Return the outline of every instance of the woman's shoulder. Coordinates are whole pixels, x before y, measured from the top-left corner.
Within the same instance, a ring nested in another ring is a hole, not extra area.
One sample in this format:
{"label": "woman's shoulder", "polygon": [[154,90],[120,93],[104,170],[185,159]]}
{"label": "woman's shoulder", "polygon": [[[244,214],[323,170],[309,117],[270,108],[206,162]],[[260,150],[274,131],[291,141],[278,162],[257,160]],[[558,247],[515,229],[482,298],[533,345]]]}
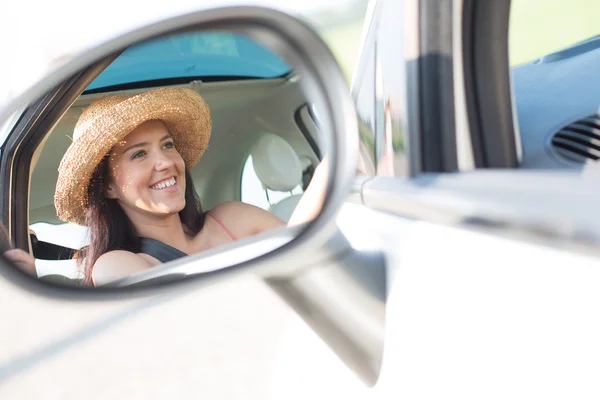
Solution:
{"label": "woman's shoulder", "polygon": [[236,201],[227,201],[216,206],[208,212],[218,217],[238,216],[244,214],[248,212],[254,212],[255,209],[262,210],[259,208],[242,202]]}
{"label": "woman's shoulder", "polygon": [[92,269],[92,278],[96,286],[105,284],[125,277],[131,274],[142,271],[152,266],[148,260],[137,254],[129,251],[119,250],[114,250],[106,253],[99,257]]}
{"label": "woman's shoulder", "polygon": [[274,228],[283,225],[283,221],[267,211],[255,206],[241,202],[235,201],[228,201],[220,204],[212,209],[209,213],[216,217],[219,221],[225,225],[239,238],[258,233],[268,229]]}

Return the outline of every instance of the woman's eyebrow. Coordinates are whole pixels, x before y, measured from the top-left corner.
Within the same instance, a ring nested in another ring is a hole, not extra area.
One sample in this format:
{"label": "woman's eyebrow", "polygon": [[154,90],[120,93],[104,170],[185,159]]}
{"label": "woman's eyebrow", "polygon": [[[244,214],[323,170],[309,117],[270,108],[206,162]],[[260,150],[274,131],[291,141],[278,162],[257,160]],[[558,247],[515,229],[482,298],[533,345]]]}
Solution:
{"label": "woman's eyebrow", "polygon": [[[147,142],[141,142],[130,146],[126,149],[123,152],[123,154],[135,148],[142,147],[150,144]],[[163,141],[171,138],[171,136],[172,135],[168,134],[166,135],[160,139],[161,143]]]}
{"label": "woman's eyebrow", "polygon": [[142,142],[132,145],[123,151],[123,155],[124,154],[129,151],[136,148],[145,146],[149,144],[148,142]]}

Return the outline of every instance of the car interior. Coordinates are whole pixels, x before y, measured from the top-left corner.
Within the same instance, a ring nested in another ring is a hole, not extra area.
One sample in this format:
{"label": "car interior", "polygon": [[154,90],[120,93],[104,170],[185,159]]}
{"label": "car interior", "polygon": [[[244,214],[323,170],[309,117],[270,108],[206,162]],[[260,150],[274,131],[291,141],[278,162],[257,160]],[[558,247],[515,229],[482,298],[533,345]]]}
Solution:
{"label": "car interior", "polygon": [[600,117],[599,104],[600,82],[596,79],[597,69],[600,64],[600,36],[596,36],[519,66],[512,68],[513,87],[523,156],[520,167],[526,169],[565,169],[577,171],[593,166],[600,157]]}
{"label": "car interior", "polygon": [[[32,252],[36,258],[39,279],[56,282],[77,281],[80,276],[72,257],[78,246],[85,245],[85,229],[58,220],[54,206],[54,194],[60,160],[70,144],[74,126],[82,112],[91,102],[103,96],[116,93],[132,96],[148,90],[164,87],[185,87],[197,91],[211,108],[212,132],[208,148],[200,161],[191,172],[195,187],[201,200],[203,210],[208,210],[225,201],[248,201],[247,196],[263,196],[266,200],[263,207],[287,222],[320,159],[318,126],[309,101],[303,92],[301,78],[274,54],[243,36],[199,32],[156,40],[126,50],[104,71],[86,89],[45,136],[33,154],[29,193],[29,221]],[[260,68],[269,71],[269,62],[275,59],[285,67],[273,71],[277,76],[261,74]],[[237,68],[247,68],[244,74],[231,69],[235,61]],[[204,64],[204,71],[188,72],[200,64]],[[251,47],[260,50],[260,54],[246,51]],[[170,57],[169,50],[177,50],[176,56]]]}

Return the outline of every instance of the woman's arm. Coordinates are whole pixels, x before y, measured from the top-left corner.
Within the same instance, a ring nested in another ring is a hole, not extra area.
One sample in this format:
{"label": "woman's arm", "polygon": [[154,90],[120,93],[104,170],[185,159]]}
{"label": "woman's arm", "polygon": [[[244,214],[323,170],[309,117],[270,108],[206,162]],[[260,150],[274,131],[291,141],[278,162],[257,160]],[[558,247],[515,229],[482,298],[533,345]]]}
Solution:
{"label": "woman's arm", "polygon": [[126,277],[137,272],[143,271],[153,266],[149,260],[139,255],[132,252],[120,250],[115,250],[104,254],[97,260],[92,269],[92,279],[96,287],[97,286],[103,285]]}
{"label": "woman's arm", "polygon": [[[220,204],[210,211],[224,223],[231,232],[239,239],[285,225],[283,221],[271,213],[258,207],[244,203],[232,201]],[[310,183],[307,189],[296,206],[287,226],[292,226],[313,220],[321,211],[324,199],[328,176],[328,160],[326,156],[317,167]]]}
{"label": "woman's arm", "polygon": [[326,156],[317,167],[309,184],[309,185],[296,206],[287,224],[288,226],[292,226],[311,221],[317,217],[321,210],[324,202],[328,178],[329,167],[328,164],[328,157]]}
{"label": "woman's arm", "polygon": [[35,265],[35,258],[30,254],[21,249],[10,249],[3,253],[4,257],[14,263],[15,265],[28,274],[34,277],[37,277],[37,273]]}
{"label": "woman's arm", "polygon": [[235,236],[238,239],[260,233],[264,231],[283,226],[284,222],[276,216],[271,213],[253,205],[235,201],[223,203],[210,210]]}

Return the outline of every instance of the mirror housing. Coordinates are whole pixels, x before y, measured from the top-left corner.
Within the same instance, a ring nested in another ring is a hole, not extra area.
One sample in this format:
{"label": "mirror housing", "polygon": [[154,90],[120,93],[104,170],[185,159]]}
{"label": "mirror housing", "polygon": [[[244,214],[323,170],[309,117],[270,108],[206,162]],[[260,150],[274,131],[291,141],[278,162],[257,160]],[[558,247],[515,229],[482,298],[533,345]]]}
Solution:
{"label": "mirror housing", "polygon": [[[365,382],[373,384],[378,376],[383,348],[383,335],[376,334],[360,340],[340,341],[344,331],[362,332],[357,321],[330,304],[320,315],[331,317],[335,314],[345,322],[341,326],[332,318],[314,321],[302,306],[316,293],[310,279],[301,278],[305,271],[325,265],[335,265],[326,275],[332,285],[338,280],[352,282],[350,293],[361,295],[347,301],[370,303],[363,316],[371,316],[382,333],[385,298],[385,269],[381,255],[365,256],[352,249],[336,227],[335,217],[351,191],[357,157],[358,135],[355,108],[344,76],[329,48],[317,34],[303,22],[282,12],[260,7],[208,7],[200,11],[161,21],[135,30],[78,54],[24,92],[0,112],[0,121],[5,121],[20,108],[52,121],[59,116],[44,114],[45,110],[35,106],[46,96],[59,96],[67,108],[90,82],[124,49],[134,44],[164,35],[195,30],[228,30],[247,35],[282,56],[305,80],[304,88],[321,112],[318,118],[323,130],[332,134],[324,138],[323,146],[329,150],[329,178],[323,208],[315,220],[294,230],[287,230],[283,237],[275,238],[282,246],[243,258],[232,264],[231,257],[213,257],[211,270],[182,274],[186,279],[161,280],[161,285],[135,285],[122,288],[117,285],[93,291],[72,287],[56,287],[30,279],[14,269],[1,268],[1,274],[25,290],[73,301],[94,301],[151,296],[170,290],[196,290],[206,284],[212,284],[248,272],[257,274],[299,312]],[[24,218],[16,205],[27,200],[17,196],[18,177],[0,198],[3,219],[16,242],[28,241],[27,227],[17,227],[13,221]],[[367,266],[383,271],[376,285],[363,285],[356,270],[364,257],[378,262],[367,262]],[[23,166],[22,159],[15,150],[3,154],[0,173],[4,176]],[[21,138],[19,143],[5,142],[14,149],[34,143],[41,138]],[[158,271],[169,272],[182,267],[182,262],[159,267]],[[314,303],[323,305],[329,301],[326,295]],[[29,166],[18,173],[30,175]],[[255,237],[249,244],[259,242],[264,237]],[[350,260],[347,265],[339,260]],[[372,314],[374,303],[377,311]]]}

